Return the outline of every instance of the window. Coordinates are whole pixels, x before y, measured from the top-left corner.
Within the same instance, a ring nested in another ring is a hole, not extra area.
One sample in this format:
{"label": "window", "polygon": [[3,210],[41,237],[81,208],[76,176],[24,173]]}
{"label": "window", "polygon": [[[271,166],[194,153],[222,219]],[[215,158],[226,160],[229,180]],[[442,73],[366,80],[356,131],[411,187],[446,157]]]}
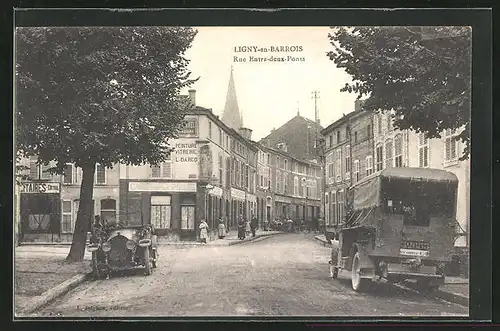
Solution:
{"label": "window", "polygon": [[299,194],[299,181],[297,176],[295,176],[294,179],[294,196],[298,196]]}
{"label": "window", "polygon": [[280,168],[280,158],[278,155],[276,158],[276,162],[275,166],[278,168]]}
{"label": "window", "polygon": [[181,206],[181,228],[184,229],[194,230],[195,210],[195,206]]}
{"label": "window", "polygon": [[283,182],[284,192],[282,193],[287,194],[289,193],[288,182],[288,173],[284,173],[283,176]]}
{"label": "window", "polygon": [[228,149],[229,149],[229,138],[226,134],[225,139],[225,148]]}
{"label": "window", "polygon": [[325,213],[325,222],[326,224],[331,225],[330,221],[329,204],[329,194],[327,193],[325,193],[324,209]]}
{"label": "window", "polygon": [[30,170],[29,177],[34,180],[43,179],[52,179],[52,175],[48,170],[52,167],[49,165],[38,165],[37,162],[37,158],[36,156],[32,156],[31,158],[30,156]]}
{"label": "window", "polygon": [[284,170],[288,170],[288,160],[285,159],[284,162]]}
{"label": "window", "polygon": [[301,192],[303,197],[307,197],[307,191],[308,187],[307,186],[306,180],[303,176],[303,178],[301,178],[302,192]]}
{"label": "window", "polygon": [[367,133],[367,138],[370,138],[372,135],[371,125],[367,125],[367,130],[366,135]]}
{"label": "window", "polygon": [[337,196],[336,192],[331,192],[330,197],[330,218],[331,222],[330,225],[337,224],[337,206],[336,204]]}
{"label": "window", "polygon": [[334,156],[333,152],[329,154],[328,153],[327,160],[327,177],[330,178],[334,178]]}
{"label": "window", "polygon": [[456,133],[455,130],[447,129],[444,134],[445,140],[445,162],[453,162],[458,160],[457,147],[458,141],[456,137]]}
{"label": "window", "polygon": [[333,144],[333,135],[330,135],[329,138],[329,146],[330,148]]}
{"label": "window", "polygon": [[355,160],[354,162],[354,166],[353,177],[355,178],[353,178],[355,182],[359,181],[359,173],[360,169],[359,160]]}
{"label": "window", "polygon": [[277,170],[276,173],[276,192],[279,193],[280,191],[281,174],[280,171]]}
{"label": "window", "polygon": [[403,165],[403,141],[402,136],[401,134],[397,134],[394,141],[395,149],[395,156],[394,154],[395,162],[395,167],[402,167]]}
{"label": "window", "polygon": [[376,147],[376,171],[379,171],[383,169],[383,146],[381,145]]}
{"label": "window", "polygon": [[348,127],[346,127],[346,136],[345,134],[347,141],[350,137],[350,132]]}
{"label": "window", "polygon": [[428,140],[424,133],[420,133],[419,136],[419,167],[427,167],[429,166],[428,162],[429,154],[428,144]]}
{"label": "window", "polygon": [[100,184],[106,184],[106,171],[105,167],[99,164],[96,164],[95,183],[99,185]]}
{"label": "window", "polygon": [[340,190],[337,194],[337,224],[341,223],[343,222],[344,212],[344,196],[343,198],[344,193],[343,190]]}
{"label": "window", "polygon": [[223,144],[223,134],[221,129],[218,129],[219,135],[219,144],[222,148]]}
{"label": "window", "polygon": [[219,167],[219,184],[222,185],[223,185],[223,156],[221,155],[219,155],[218,165]]}
{"label": "window", "polygon": [[63,200],[62,203],[62,216],[61,233],[73,233],[74,226],[73,215],[72,205],[72,201],[67,200]]}
{"label": "window", "polygon": [[209,121],[209,138],[212,139],[212,123],[213,122]]}
{"label": "window", "polygon": [[104,199],[102,200],[101,201],[101,219],[107,221],[105,222],[115,223],[116,221],[116,200],[112,199]]}
{"label": "window", "polygon": [[366,174],[367,176],[373,173],[373,157],[371,156],[367,156],[366,159]]}
{"label": "window", "polygon": [[73,176],[74,168],[72,164],[66,164],[64,171],[63,179],[63,183],[66,184],[73,184]]}
{"label": "window", "polygon": [[356,132],[354,132],[354,142],[357,143],[358,139],[358,133]]}
{"label": "window", "polygon": [[340,143],[340,139],[341,139],[340,135],[340,131],[337,131],[336,135],[337,133],[337,144]]}
{"label": "window", "polygon": [[151,196],[151,223],[153,227],[163,229],[167,229],[171,227],[171,196]]}
{"label": "window", "polygon": [[386,168],[392,167],[393,166],[392,162],[393,160],[392,161],[393,154],[392,156],[393,148],[393,144],[391,139],[387,139],[385,143],[386,158],[385,161]]}
{"label": "window", "polygon": [[345,148],[345,177],[346,179],[350,179],[351,164],[350,155],[350,147],[348,144]]}
{"label": "window", "polygon": [[271,162],[270,158],[270,154],[267,154],[267,164],[270,164]]}
{"label": "window", "polygon": [[227,157],[226,160],[226,187],[228,187],[230,186],[231,176],[230,178],[231,172],[231,162],[229,157]]}
{"label": "window", "polygon": [[340,148],[336,150],[336,156],[335,163],[336,167],[335,171],[336,177],[336,181],[339,182],[342,180],[342,151]]}
{"label": "window", "polygon": [[382,114],[377,114],[377,118],[376,116],[377,122],[377,131],[379,135],[382,135]]}

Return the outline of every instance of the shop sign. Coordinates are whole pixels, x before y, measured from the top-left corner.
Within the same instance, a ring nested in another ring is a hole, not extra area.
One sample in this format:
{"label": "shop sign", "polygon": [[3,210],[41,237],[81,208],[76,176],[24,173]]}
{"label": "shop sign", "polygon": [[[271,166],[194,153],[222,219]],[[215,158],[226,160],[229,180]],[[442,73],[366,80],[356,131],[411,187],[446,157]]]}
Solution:
{"label": "shop sign", "polygon": [[129,182],[129,191],[134,192],[132,191],[151,192],[196,192],[197,186],[195,182]]}
{"label": "shop sign", "polygon": [[245,192],[237,189],[231,188],[231,197],[237,199],[239,199],[245,201]]}
{"label": "shop sign", "polygon": [[178,163],[197,163],[198,161],[198,151],[197,144],[195,143],[176,143],[175,146],[175,162]]}
{"label": "shop sign", "polygon": [[220,187],[214,186],[213,188],[209,189],[209,194],[217,196],[222,197],[223,193],[223,191]]}
{"label": "shop sign", "polygon": [[286,203],[290,203],[291,205],[292,201],[292,200],[288,198],[277,196],[275,198],[276,203],[277,202]]}
{"label": "shop sign", "polygon": [[198,119],[199,118],[196,117],[192,118],[185,118],[184,121],[183,125],[179,131],[178,136],[183,137],[190,136],[194,137],[197,136],[198,132]]}
{"label": "shop sign", "polygon": [[39,182],[25,182],[20,185],[20,192],[23,193],[60,193],[60,183],[56,183],[52,182],[52,183],[43,182],[37,183]]}

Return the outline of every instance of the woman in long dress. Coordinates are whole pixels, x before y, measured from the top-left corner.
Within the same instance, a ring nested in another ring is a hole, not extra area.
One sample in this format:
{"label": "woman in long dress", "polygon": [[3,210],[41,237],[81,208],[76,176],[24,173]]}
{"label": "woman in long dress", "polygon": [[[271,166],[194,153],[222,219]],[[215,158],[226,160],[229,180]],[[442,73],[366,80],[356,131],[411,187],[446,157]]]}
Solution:
{"label": "woman in long dress", "polygon": [[224,223],[224,219],[222,216],[219,220],[218,231],[218,235],[219,239],[223,239],[225,237],[226,233],[226,227]]}
{"label": "woman in long dress", "polygon": [[206,244],[207,243],[209,226],[208,225],[205,220],[202,220],[199,226],[200,232],[200,238],[201,242]]}

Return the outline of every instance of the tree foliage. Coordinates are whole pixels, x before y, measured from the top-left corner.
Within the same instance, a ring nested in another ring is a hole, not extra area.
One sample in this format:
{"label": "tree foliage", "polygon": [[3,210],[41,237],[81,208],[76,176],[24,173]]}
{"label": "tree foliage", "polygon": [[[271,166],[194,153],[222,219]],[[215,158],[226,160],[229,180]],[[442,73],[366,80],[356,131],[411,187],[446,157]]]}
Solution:
{"label": "tree foliage", "polygon": [[79,260],[83,258],[85,238],[89,223],[93,188],[95,164],[110,167],[117,163],[137,165],[146,163],[155,164],[164,161],[172,149],[166,140],[176,136],[187,108],[178,101],[180,90],[196,81],[191,79],[185,52],[191,45],[196,33],[194,29],[181,27],[90,27],[52,28],[17,28],[15,37],[16,49],[16,146],[21,155],[38,155],[40,163],[56,161],[55,171],[62,173],[67,162],[83,169],[80,202],[72,247],[68,259]]}
{"label": "tree foliage", "polygon": [[462,140],[466,145],[462,158],[468,158],[470,151],[471,34],[470,27],[352,27],[332,28],[329,38],[335,50],[326,53],[338,68],[342,68],[352,76],[352,81],[340,90],[358,94],[358,98],[367,97],[364,105],[365,109],[376,112],[383,111],[392,111],[394,126],[402,130],[409,129],[419,132],[424,132],[430,138],[438,138],[445,129],[459,130],[458,139]]}

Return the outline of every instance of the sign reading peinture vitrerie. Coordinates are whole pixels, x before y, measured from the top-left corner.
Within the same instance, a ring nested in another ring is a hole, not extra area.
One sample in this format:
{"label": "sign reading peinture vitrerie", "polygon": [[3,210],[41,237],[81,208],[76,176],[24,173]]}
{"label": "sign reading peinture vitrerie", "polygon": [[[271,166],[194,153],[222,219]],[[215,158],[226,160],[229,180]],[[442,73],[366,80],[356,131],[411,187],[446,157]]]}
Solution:
{"label": "sign reading peinture vitrerie", "polygon": [[20,192],[23,193],[56,193],[54,194],[60,193],[60,183],[56,183],[52,182],[51,183],[45,182],[25,182],[20,185]]}

